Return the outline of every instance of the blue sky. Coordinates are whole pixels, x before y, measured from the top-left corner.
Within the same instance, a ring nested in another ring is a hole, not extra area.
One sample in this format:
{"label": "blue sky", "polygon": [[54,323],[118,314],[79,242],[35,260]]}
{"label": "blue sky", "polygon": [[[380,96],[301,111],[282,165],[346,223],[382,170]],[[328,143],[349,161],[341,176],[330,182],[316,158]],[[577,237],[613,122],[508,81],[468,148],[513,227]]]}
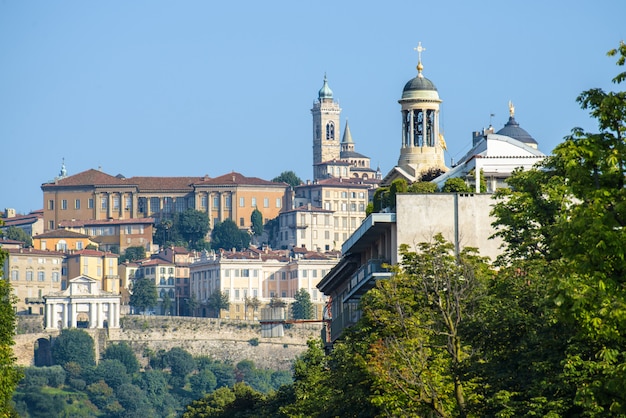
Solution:
{"label": "blue sky", "polygon": [[312,126],[310,110],[326,73],[335,97],[342,107],[342,126],[348,118],[357,151],[367,155],[385,173],[397,163],[400,145],[400,97],[404,84],[416,75],[417,53],[413,50],[420,41],[426,50],[423,54],[424,75],[436,84],[442,101],[442,127],[448,146],[447,162],[462,157],[471,144],[471,132],[488,126],[491,120],[497,131],[508,121],[508,100],[515,104],[517,121],[539,142],[540,149],[548,154],[577,125],[594,132],[596,125],[574,100],[580,92],[590,88],[619,89],[609,81],[620,69],[605,53],[626,38],[626,2],[622,0],[576,1],[397,1],[375,2],[349,1],[107,1],[30,1],[0,0],[0,140],[2,155],[0,166],[0,210],[10,206],[23,213],[44,207],[40,185],[58,175],[63,157],[69,174],[100,167],[106,174],[132,176],[218,176],[232,171],[269,180],[285,170],[293,170],[304,180],[312,178]]}

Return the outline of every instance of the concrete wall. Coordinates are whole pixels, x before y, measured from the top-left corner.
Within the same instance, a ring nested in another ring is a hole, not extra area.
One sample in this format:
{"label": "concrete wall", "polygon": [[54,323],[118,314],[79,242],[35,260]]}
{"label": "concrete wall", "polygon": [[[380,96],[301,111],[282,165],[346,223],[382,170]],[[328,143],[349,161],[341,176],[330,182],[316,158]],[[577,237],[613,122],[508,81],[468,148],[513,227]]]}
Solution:
{"label": "concrete wall", "polygon": [[500,247],[503,242],[499,239],[489,239],[496,231],[490,224],[495,220],[490,213],[495,202],[490,194],[474,194],[436,193],[434,194],[400,194],[396,196],[397,202],[396,212],[397,216],[397,224],[398,244],[408,244],[411,248],[421,242],[428,242],[436,233],[442,233],[445,239],[458,245],[460,249],[467,247],[477,247],[482,256],[488,256],[493,262],[497,255],[501,253]]}

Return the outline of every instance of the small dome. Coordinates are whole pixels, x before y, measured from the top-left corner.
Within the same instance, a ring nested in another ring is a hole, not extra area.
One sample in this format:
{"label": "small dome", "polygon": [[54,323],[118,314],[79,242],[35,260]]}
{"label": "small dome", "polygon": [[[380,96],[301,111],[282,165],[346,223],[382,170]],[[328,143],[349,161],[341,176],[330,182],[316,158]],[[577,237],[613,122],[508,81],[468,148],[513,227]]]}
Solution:
{"label": "small dome", "polygon": [[318,97],[320,100],[325,99],[332,99],[333,97],[333,93],[331,89],[329,87],[327,81],[326,74],[324,77],[324,83],[321,89],[319,90]]}
{"label": "small dome", "polygon": [[428,98],[432,98],[439,99],[437,89],[433,83],[428,79],[424,77],[420,74],[407,82],[404,87],[402,95],[402,99]]}
{"label": "small dome", "polygon": [[513,116],[510,116],[508,121],[503,128],[499,130],[496,134],[510,137],[526,144],[537,145],[537,141],[526,131],[520,127]]}

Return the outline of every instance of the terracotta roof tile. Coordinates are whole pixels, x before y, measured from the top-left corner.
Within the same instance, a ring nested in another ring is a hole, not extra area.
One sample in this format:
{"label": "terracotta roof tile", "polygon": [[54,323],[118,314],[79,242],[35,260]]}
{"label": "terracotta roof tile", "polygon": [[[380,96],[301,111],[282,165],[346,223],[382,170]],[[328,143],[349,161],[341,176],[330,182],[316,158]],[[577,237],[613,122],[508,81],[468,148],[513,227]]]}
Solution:
{"label": "terracotta roof tile", "polygon": [[59,229],[48,232],[37,235],[33,238],[37,239],[52,238],[89,238],[88,235],[72,231]]}
{"label": "terracotta roof tile", "polygon": [[83,249],[85,250],[80,250],[72,252],[67,255],[68,257],[81,256],[89,256],[104,257],[102,256],[111,257],[119,257],[119,255],[114,253],[95,250],[87,249]]}
{"label": "terracotta roof tile", "polygon": [[201,179],[193,185],[197,186],[201,186],[205,185],[209,186],[220,185],[226,185],[230,186],[239,185],[252,185],[265,186],[286,187],[287,183],[278,183],[266,180],[256,177],[247,177],[237,172],[232,172],[215,178]]}
{"label": "terracotta roof tile", "polygon": [[22,248],[18,249],[12,248],[2,249],[10,254],[27,254],[47,256],[57,256],[64,257],[66,254],[62,252],[46,250],[39,250],[32,248]]}
{"label": "terracotta roof tile", "polygon": [[59,228],[79,227],[92,226],[113,226],[117,225],[140,224],[154,224],[154,218],[132,218],[130,219],[119,219],[97,220],[70,220],[72,221],[65,220],[59,222]]}

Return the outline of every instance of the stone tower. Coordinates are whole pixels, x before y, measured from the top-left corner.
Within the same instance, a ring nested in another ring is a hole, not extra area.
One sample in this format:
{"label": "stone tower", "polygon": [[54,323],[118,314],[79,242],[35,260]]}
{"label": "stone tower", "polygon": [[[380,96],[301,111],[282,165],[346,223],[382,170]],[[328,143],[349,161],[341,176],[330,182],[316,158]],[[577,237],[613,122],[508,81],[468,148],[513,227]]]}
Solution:
{"label": "stone tower", "polygon": [[423,67],[421,60],[421,53],[424,49],[421,44],[416,48],[418,55],[417,76],[406,83],[400,100],[402,119],[402,130],[401,151],[397,166],[414,175],[414,180],[419,180],[422,174],[432,168],[438,168],[447,171],[444,161],[445,142],[439,130],[439,108],[442,101],[439,97],[437,89],[431,81],[422,75]]}
{"label": "stone tower", "polygon": [[319,170],[315,168],[320,164],[326,162],[340,159],[341,144],[340,141],[340,116],[341,110],[338,103],[333,98],[333,94],[328,85],[326,75],[324,77],[324,83],[318,94],[318,100],[315,101],[311,110],[313,118],[313,176],[314,180],[318,180],[320,176]]}

